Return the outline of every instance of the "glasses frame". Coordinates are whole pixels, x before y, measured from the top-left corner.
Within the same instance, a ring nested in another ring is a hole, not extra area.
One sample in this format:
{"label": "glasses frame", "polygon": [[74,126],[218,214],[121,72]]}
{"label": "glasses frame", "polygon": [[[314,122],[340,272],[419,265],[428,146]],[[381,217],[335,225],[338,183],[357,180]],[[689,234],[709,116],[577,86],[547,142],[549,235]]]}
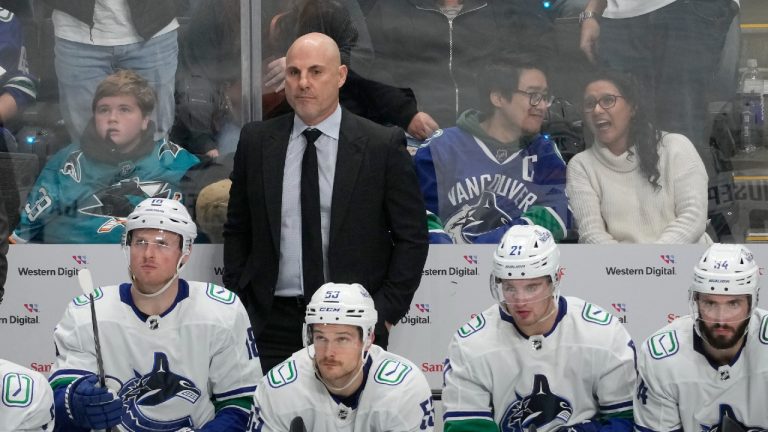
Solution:
{"label": "glasses frame", "polygon": [[[606,94],[597,99],[589,98],[590,103],[591,105],[593,100],[595,104],[589,107],[584,103],[582,103],[582,107],[584,112],[593,112],[598,105],[603,109],[606,110],[613,108],[619,98],[626,99],[623,95]],[[602,102],[606,100],[612,100],[612,102],[605,104]]]}
{"label": "glasses frame", "polygon": [[529,102],[530,106],[534,107],[538,105],[543,101],[547,108],[551,107],[555,100],[555,96],[551,95],[547,93],[537,92],[530,92],[518,89],[512,91],[515,93],[524,94],[529,97]]}

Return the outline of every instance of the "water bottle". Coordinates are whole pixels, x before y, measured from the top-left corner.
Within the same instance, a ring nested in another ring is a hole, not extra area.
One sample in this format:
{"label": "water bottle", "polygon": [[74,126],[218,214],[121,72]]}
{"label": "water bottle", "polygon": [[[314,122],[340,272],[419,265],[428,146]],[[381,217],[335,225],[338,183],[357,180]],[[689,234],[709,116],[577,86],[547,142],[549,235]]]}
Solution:
{"label": "water bottle", "polygon": [[749,153],[755,151],[762,143],[762,135],[765,124],[763,94],[763,81],[757,63],[756,59],[747,59],[747,67],[740,78],[741,106],[741,121],[742,125],[741,136],[741,143],[742,151]]}

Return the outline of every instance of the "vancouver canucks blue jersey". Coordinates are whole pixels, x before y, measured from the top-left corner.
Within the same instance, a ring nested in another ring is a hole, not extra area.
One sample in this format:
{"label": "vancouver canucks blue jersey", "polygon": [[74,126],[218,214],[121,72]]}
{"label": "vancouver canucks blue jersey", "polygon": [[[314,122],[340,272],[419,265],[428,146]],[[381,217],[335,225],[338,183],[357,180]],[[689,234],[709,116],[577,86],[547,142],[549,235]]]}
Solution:
{"label": "vancouver canucks blue jersey", "polygon": [[183,199],[178,184],[188,169],[200,161],[186,150],[167,140],[158,140],[149,154],[137,160],[113,165],[88,158],[77,144],[69,145],[54,155],[41,172],[22,211],[19,226],[14,232],[13,237],[18,243],[34,242],[57,243],[119,243],[124,230],[123,221],[137,204],[146,198],[153,197]]}
{"label": "vancouver canucks blue jersey", "polygon": [[445,231],[458,243],[497,243],[511,225],[537,224],[548,228],[560,240],[570,226],[571,214],[565,192],[566,166],[554,143],[540,135],[536,136],[523,148],[499,160],[481,140],[458,127],[454,127],[438,131],[426,145],[418,150],[415,157],[415,166],[427,209],[438,215],[443,222]]}
{"label": "vancouver canucks blue jersey", "polygon": [[20,21],[16,15],[9,11],[0,7],[0,93],[10,93],[19,107],[23,107],[34,101],[36,97],[36,82],[28,72],[25,51],[23,44],[23,35]]}

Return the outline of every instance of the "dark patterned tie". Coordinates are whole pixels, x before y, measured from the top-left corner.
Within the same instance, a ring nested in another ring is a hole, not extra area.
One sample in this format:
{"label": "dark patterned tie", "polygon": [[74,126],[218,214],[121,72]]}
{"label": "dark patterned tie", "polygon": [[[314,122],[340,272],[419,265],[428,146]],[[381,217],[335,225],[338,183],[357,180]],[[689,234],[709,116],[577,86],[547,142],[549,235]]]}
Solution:
{"label": "dark patterned tie", "polygon": [[302,159],[301,186],[302,241],[303,291],[305,298],[310,298],[315,291],[325,282],[324,273],[322,245],[321,225],[317,152],[314,143],[323,133],[317,129],[307,128],[302,133],[308,142]]}

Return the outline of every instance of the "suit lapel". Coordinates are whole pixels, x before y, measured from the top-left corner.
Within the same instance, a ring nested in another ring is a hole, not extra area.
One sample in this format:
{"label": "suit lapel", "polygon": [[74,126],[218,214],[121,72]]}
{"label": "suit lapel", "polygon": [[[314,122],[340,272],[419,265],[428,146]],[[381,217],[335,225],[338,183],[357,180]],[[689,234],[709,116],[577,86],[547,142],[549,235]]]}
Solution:
{"label": "suit lapel", "polygon": [[272,235],[273,244],[276,250],[280,250],[281,211],[283,180],[286,154],[291,132],[293,125],[293,114],[287,116],[287,121],[281,123],[267,134],[263,147],[262,167],[265,200],[268,216],[268,220]]}
{"label": "suit lapel", "polygon": [[333,245],[334,240],[344,221],[363,159],[365,148],[368,138],[362,132],[355,116],[343,109],[341,122],[331,206],[331,221],[329,241],[329,245]]}

